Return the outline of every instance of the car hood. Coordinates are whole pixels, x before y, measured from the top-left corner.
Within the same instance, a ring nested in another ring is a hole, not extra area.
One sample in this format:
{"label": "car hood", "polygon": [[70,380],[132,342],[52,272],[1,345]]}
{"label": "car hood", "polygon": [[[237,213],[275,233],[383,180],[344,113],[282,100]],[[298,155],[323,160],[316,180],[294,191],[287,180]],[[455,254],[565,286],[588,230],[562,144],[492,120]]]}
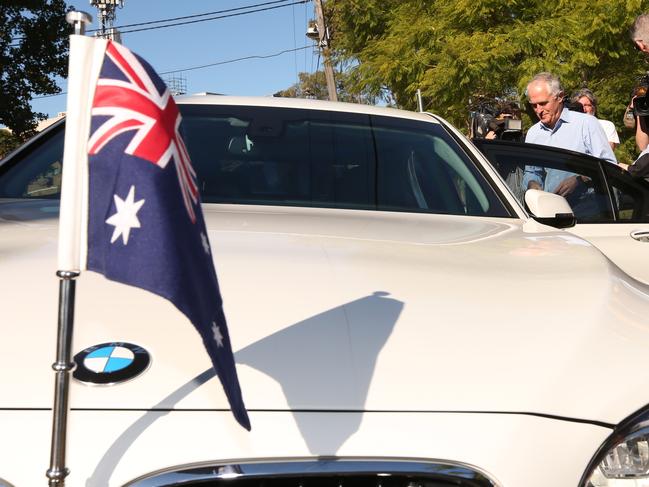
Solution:
{"label": "car hood", "polygon": [[[597,250],[577,237],[519,220],[322,209],[205,205],[205,215],[244,398],[250,410],[431,411],[515,412],[550,415],[615,423],[649,401],[649,380],[644,373],[649,339],[649,288],[625,275]],[[89,386],[73,380],[69,405],[74,409],[225,409],[227,403],[194,327],[168,302],[145,291],[112,282],[86,271],[77,281],[73,352],[104,342],[129,342],[145,348],[151,355],[150,367],[135,379],[111,386]],[[46,408],[51,406],[56,339],[58,286],[56,263],[58,203],[43,201],[16,202],[0,202],[0,261],[4,348],[0,360],[3,372],[1,408]]]}

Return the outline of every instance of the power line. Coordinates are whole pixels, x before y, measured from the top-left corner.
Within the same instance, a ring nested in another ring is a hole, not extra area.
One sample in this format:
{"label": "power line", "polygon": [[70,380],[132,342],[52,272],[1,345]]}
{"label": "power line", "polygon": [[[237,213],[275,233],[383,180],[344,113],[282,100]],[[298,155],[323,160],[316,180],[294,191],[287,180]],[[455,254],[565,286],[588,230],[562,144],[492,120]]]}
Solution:
{"label": "power line", "polygon": [[[142,26],[188,19],[193,18],[226,13],[266,6],[280,3],[284,3],[290,0],[275,0],[256,4],[233,8],[191,15],[145,22],[121,25],[114,28],[122,28],[137,27]],[[97,31],[98,29],[93,30],[87,30],[88,33]],[[209,18],[204,20],[210,20]]]}
{"label": "power line", "polygon": [[60,96],[67,94],[67,92],[61,92],[59,93],[50,95],[46,95],[30,98],[33,100],[46,98]]}
{"label": "power line", "polygon": [[[157,74],[163,75],[181,72],[196,70],[214,66],[227,64],[254,59],[265,59],[275,57],[287,53],[311,48],[313,46],[305,46],[297,48],[284,50],[276,53],[265,55],[252,55],[203,65],[180,69],[161,72]],[[50,95],[46,95],[32,98],[32,100],[59,96],[67,94],[67,92],[61,92],[61,93]]]}
{"label": "power line", "polygon": [[121,31],[122,34],[152,30],[191,24],[208,21],[234,17],[265,11],[267,11],[294,5],[309,3],[312,0],[299,0],[292,3],[278,5],[235,13],[202,19],[185,21],[186,22],[178,22],[166,25],[149,27],[145,27],[137,29],[125,30]]}
{"label": "power line", "polygon": [[[116,29],[120,29],[150,25],[207,16],[217,14],[224,14],[232,12],[240,12],[236,14],[226,15],[222,15],[205,19],[196,20],[185,22],[180,22],[148,28],[127,30],[122,33],[138,32],[142,31],[188,24],[220,19],[280,8],[287,6],[309,3],[312,0],[301,0],[286,4],[290,0],[274,0],[245,6],[191,15],[158,20],[152,21],[115,26]],[[25,36],[14,37],[11,42],[22,40]],[[97,32],[101,29],[86,30],[87,33]],[[256,8],[259,7],[265,7],[271,5],[276,5],[273,7],[265,8]],[[8,46],[16,48],[19,44]],[[283,5],[277,5],[275,4],[285,4]],[[240,10],[248,10],[243,12]]]}
{"label": "power line", "polygon": [[267,55],[252,55],[234,59],[212,63],[209,64],[180,69],[162,72],[158,73],[158,74],[162,75],[174,73],[181,72],[196,70],[214,66],[227,64],[241,61],[245,60],[256,59],[265,59],[275,57],[287,53],[311,48],[313,46],[304,46],[297,48],[291,49],[287,49],[276,53]]}

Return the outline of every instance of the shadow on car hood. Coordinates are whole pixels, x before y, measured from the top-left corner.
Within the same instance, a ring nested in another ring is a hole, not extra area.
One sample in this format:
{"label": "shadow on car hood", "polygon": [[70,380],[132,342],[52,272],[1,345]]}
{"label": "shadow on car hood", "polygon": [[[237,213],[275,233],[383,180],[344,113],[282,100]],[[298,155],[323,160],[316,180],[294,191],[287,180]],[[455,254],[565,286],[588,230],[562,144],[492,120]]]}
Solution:
{"label": "shadow on car hood", "polygon": [[[649,380],[628,370],[644,370],[649,337],[647,288],[625,276],[592,246],[564,233],[525,229],[519,220],[343,210],[206,205],[205,214],[245,402],[250,410],[335,411],[478,411],[539,413],[614,423],[649,401]],[[196,331],[171,304],[144,291],[108,281],[89,271],[78,279],[73,352],[104,342],[131,342],[148,350],[152,361],[147,371],[134,379],[111,386],[91,386],[73,381],[70,404],[73,409],[227,409],[227,404]],[[20,371],[3,377],[3,408],[36,408],[51,407],[57,307],[56,251],[57,223],[52,203],[7,203],[0,204],[0,264],[2,273],[3,321],[6,349],[0,360],[3,369]],[[615,394],[604,393],[614,383]]]}

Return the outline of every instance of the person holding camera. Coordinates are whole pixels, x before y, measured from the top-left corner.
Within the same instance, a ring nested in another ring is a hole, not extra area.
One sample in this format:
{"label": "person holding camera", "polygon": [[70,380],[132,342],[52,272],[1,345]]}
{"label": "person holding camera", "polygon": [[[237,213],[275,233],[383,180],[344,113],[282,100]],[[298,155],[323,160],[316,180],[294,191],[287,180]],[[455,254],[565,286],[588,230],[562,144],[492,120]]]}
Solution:
{"label": "person holding camera", "polygon": [[[631,37],[636,48],[645,53],[649,54],[649,12],[638,16],[635,20],[631,30]],[[649,125],[644,116],[636,116],[636,131],[635,138],[637,147],[640,151],[644,151],[649,145]],[[639,95],[635,93],[628,110],[633,108],[637,96]]]}
{"label": "person holding camera", "polygon": [[571,100],[573,103],[579,103],[582,106],[585,113],[596,117],[598,120],[607,137],[611,149],[615,149],[620,142],[615,125],[613,124],[613,122],[597,118],[598,99],[597,99],[591,90],[584,88],[577,91],[576,93],[574,93]]}
{"label": "person holding camera", "polygon": [[[595,117],[568,109],[564,104],[564,91],[558,77],[548,72],[543,72],[538,74],[528,83],[526,93],[529,103],[540,120],[527,131],[525,142],[551,146],[576,151],[604,159],[616,165],[618,163],[601,125]],[[581,176],[564,170],[532,166],[526,166],[523,181],[523,189],[539,189],[555,193],[565,197],[577,193],[588,182]]]}

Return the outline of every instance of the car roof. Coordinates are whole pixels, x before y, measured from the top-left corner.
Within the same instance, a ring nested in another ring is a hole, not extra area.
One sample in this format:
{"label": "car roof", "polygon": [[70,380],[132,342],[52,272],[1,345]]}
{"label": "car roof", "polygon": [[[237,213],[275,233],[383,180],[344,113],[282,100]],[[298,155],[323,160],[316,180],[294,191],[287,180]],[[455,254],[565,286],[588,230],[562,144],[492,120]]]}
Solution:
{"label": "car roof", "polygon": [[[423,121],[437,124],[441,123],[431,114],[424,112],[415,112],[394,108],[343,102],[335,102],[319,100],[278,97],[230,96],[207,93],[187,95],[173,97],[178,105],[217,105],[250,106],[302,109],[385,116],[397,118]],[[6,154],[1,160],[8,160],[14,153],[32,143],[43,135],[55,131],[65,123],[66,118],[62,117],[22,145],[16,149]]]}
{"label": "car roof", "polygon": [[376,115],[439,123],[431,114],[410,111],[394,108],[343,102],[335,102],[319,100],[278,97],[257,97],[229,96],[206,94],[199,94],[175,97],[176,103],[184,105],[190,104],[203,105],[223,105],[269,107],[314,110]]}

